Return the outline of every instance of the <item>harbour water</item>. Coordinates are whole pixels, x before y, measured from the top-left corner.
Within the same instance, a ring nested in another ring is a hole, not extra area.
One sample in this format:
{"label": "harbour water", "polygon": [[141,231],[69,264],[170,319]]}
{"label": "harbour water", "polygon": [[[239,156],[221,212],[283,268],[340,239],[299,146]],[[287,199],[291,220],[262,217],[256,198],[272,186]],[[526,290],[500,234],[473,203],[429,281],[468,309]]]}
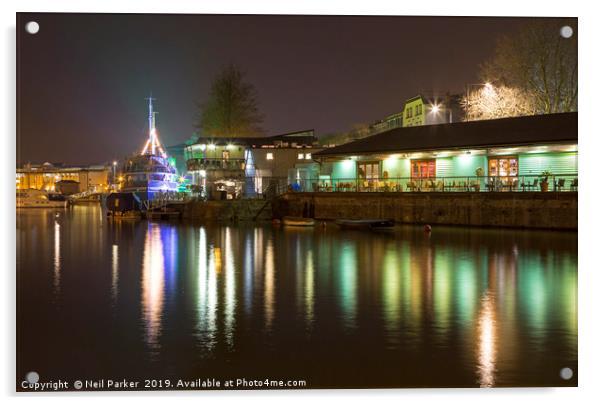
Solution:
{"label": "harbour water", "polygon": [[[17,211],[17,386],[28,371],[38,371],[41,380],[132,379],[262,379],[305,380],[308,388],[575,386],[577,382],[577,233],[445,227],[434,227],[430,235],[419,226],[399,226],[391,232],[341,231],[333,224],[309,229],[276,227],[271,224],[194,224],[182,222],[110,222],[96,204],[67,210],[37,209]],[[560,369],[570,367],[575,373],[569,381],[560,378]]]}

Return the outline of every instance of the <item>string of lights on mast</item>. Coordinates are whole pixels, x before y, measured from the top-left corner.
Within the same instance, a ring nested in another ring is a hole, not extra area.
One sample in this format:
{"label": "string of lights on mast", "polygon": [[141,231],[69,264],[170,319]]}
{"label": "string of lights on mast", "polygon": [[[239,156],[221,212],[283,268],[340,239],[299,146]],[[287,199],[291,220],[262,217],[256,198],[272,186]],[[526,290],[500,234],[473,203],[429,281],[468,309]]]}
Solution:
{"label": "string of lights on mast", "polygon": [[149,137],[140,155],[157,155],[157,150],[163,158],[167,158],[158,136],[155,124],[155,116],[156,112],[153,111],[153,100],[156,99],[151,96],[147,98],[148,102],[149,113],[148,117],[149,129]]}

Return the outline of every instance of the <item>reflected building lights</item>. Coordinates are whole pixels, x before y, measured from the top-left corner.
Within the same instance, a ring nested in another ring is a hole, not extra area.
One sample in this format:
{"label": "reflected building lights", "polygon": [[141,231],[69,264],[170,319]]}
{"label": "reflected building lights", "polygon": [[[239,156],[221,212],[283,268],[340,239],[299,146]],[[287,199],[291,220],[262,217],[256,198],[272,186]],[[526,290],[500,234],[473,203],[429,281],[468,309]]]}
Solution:
{"label": "reflected building lights", "polygon": [[271,328],[274,316],[275,294],[274,288],[275,280],[274,282],[275,263],[273,241],[270,237],[267,242],[265,257],[265,268],[264,291],[265,328],[269,331]]}
{"label": "reflected building lights", "polygon": [[341,254],[341,262],[339,272],[341,287],[341,301],[343,313],[342,320],[346,328],[354,328],[356,325],[357,303],[357,259],[354,246],[348,244],[343,246]]}
{"label": "reflected building lights", "polygon": [[176,288],[178,265],[178,234],[175,226],[169,226],[167,229],[163,226],[162,238],[165,251],[164,250],[166,277],[166,287],[169,292],[169,296],[172,296]]}
{"label": "reflected building lights", "polygon": [[146,235],[144,246],[142,277],[142,306],[146,332],[146,342],[149,347],[155,350],[160,349],[159,340],[161,332],[162,313],[164,298],[164,267],[163,244],[161,239],[160,226],[150,223]]}
{"label": "reflected building lights", "polygon": [[118,294],[119,267],[118,260],[119,260],[118,245],[114,244],[112,247],[112,267],[111,284],[111,288],[112,298],[115,304]]}
{"label": "reflected building lights", "polygon": [[305,300],[305,312],[306,330],[311,333],[314,321],[314,275],[313,252],[311,249],[308,249],[306,257],[305,280],[305,292],[304,296]]}
{"label": "reflected building lights", "polygon": [[60,287],[60,279],[61,263],[60,248],[61,240],[60,242],[61,227],[59,223],[55,219],[54,232],[54,263],[53,282],[53,286],[55,294],[58,294]]}
{"label": "reflected building lights", "polygon": [[398,261],[398,257],[395,250],[388,250],[385,256],[383,266],[383,276],[382,280],[384,319],[386,320],[385,326],[391,333],[399,330],[401,318],[401,310],[400,306],[401,292],[401,286],[400,267]]}
{"label": "reflected building lights", "polygon": [[436,326],[436,334],[438,338],[445,339],[448,335],[451,319],[452,281],[452,276],[450,266],[453,261],[449,253],[446,249],[439,249],[435,255],[435,261],[433,285],[433,306],[434,322]]}
{"label": "reflected building lights", "polygon": [[244,276],[244,308],[247,314],[250,314],[252,311],[253,289],[253,260],[254,256],[253,251],[253,243],[250,237],[249,233],[246,234],[244,257],[244,270],[243,268]]}
{"label": "reflected building lights", "polygon": [[496,350],[496,328],[494,304],[492,296],[488,290],[481,301],[481,308],[478,320],[478,351],[477,355],[478,363],[477,369],[478,381],[481,387],[492,387],[495,382]]}
{"label": "reflected building lights", "polygon": [[226,227],[225,232],[225,252],[224,250],[225,258],[225,306],[224,310],[225,314],[225,333],[228,345],[233,345],[233,334],[234,316],[236,304],[236,284],[234,262],[234,256],[232,246],[231,230],[230,227]]}

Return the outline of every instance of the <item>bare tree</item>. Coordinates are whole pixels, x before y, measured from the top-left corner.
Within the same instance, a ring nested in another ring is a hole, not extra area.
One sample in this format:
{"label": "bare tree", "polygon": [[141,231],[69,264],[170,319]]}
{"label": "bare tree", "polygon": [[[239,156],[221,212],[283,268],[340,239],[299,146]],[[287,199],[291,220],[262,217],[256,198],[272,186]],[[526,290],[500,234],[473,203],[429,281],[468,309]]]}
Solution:
{"label": "bare tree", "polygon": [[[481,75],[484,81],[492,82],[499,86],[504,86],[515,89],[519,92],[523,92],[525,97],[533,98],[528,103],[532,105],[536,114],[577,111],[577,48],[576,19],[543,19],[525,24],[516,34],[501,37],[496,47],[494,56],[481,67]],[[572,27],[574,34],[569,37],[560,34],[563,26]]]}
{"label": "bare tree", "polygon": [[516,88],[512,88],[504,86],[495,87],[488,83],[482,88],[476,91],[467,93],[462,99],[461,104],[465,112],[465,120],[469,121],[518,116],[532,115],[536,114],[536,109],[533,100],[526,92]]}
{"label": "bare tree", "polygon": [[256,136],[262,133],[261,125],[263,118],[258,109],[257,92],[254,86],[244,81],[244,74],[236,65],[230,64],[224,68],[213,80],[208,101],[200,107],[200,118],[195,126],[206,135],[220,137],[235,137]]}

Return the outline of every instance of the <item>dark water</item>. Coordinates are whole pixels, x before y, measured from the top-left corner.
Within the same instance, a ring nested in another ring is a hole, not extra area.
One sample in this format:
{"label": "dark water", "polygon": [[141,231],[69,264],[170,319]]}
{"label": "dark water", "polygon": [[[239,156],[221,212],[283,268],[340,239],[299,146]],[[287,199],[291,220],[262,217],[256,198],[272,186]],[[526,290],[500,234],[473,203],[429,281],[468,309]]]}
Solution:
{"label": "dark water", "polygon": [[[404,226],[391,233],[340,231],[333,225],[311,229],[276,228],[271,225],[195,225],[176,222],[111,223],[96,206],[77,206],[56,218],[53,210],[21,210],[17,215],[18,333],[17,374],[18,384],[28,371],[36,370],[43,380],[114,378],[190,378],[305,379],[308,387],[523,386],[577,385],[577,234],[568,233],[435,227],[430,237],[419,227]],[[576,371],[572,379],[565,382],[558,374],[564,366]]]}

